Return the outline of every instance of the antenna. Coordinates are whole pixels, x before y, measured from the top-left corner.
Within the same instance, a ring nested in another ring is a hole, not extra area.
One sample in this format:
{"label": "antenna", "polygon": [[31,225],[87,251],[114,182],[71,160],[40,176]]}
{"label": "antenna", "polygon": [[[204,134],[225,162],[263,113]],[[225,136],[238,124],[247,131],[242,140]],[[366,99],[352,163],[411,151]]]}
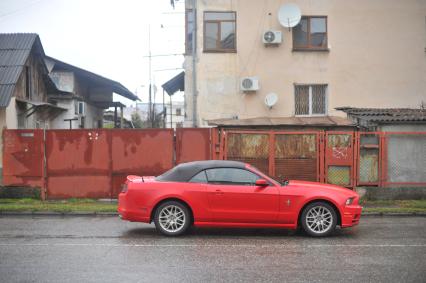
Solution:
{"label": "antenna", "polygon": [[288,27],[289,29],[295,26],[300,22],[301,18],[301,13],[300,9],[297,5],[292,3],[282,5],[279,9],[278,14],[278,20],[280,24],[284,27]]}
{"label": "antenna", "polygon": [[277,103],[278,99],[278,97],[276,93],[270,93],[266,95],[264,102],[266,106],[270,109]]}

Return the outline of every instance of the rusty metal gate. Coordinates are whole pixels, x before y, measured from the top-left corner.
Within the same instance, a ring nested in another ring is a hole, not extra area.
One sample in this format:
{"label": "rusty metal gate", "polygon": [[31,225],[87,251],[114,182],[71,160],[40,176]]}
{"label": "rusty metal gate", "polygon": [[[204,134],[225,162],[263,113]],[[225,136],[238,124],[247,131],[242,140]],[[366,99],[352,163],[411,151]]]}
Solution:
{"label": "rusty metal gate", "polygon": [[355,183],[354,151],[355,147],[354,142],[354,133],[352,132],[328,131],[330,132],[326,132],[325,141],[325,170],[326,182],[329,183],[349,187],[353,187]]}
{"label": "rusty metal gate", "polygon": [[176,164],[192,161],[213,159],[212,152],[212,145],[213,143],[211,139],[213,138],[212,133],[215,129],[207,128],[176,128]]}
{"label": "rusty metal gate", "polygon": [[43,130],[3,130],[3,164],[8,166],[3,166],[3,183],[6,184],[21,186],[43,187],[43,158],[44,154],[43,137]]}
{"label": "rusty metal gate", "polygon": [[380,133],[376,132],[358,132],[355,140],[358,141],[358,145],[356,155],[354,156],[358,156],[357,163],[356,174],[357,186],[378,186],[380,183],[380,176],[382,159],[382,147],[383,139]]}
{"label": "rusty metal gate", "polygon": [[224,150],[223,159],[240,161],[248,163],[256,167],[263,172],[275,177],[311,181],[320,181],[321,176],[320,172],[321,149],[322,133],[318,131],[306,132],[290,132],[268,131],[226,131],[221,133],[224,135]]}
{"label": "rusty metal gate", "polygon": [[126,176],[131,174],[144,175],[158,175],[173,167],[173,137],[174,133],[172,129],[116,130],[99,129],[87,130],[3,130],[3,146],[3,183],[7,186],[28,186],[44,188],[41,191],[42,198],[50,199],[76,197],[103,198],[116,197]]}
{"label": "rusty metal gate", "polygon": [[320,132],[293,132],[291,133],[285,132],[274,134],[274,175],[282,179],[284,178],[309,181],[320,181],[320,140]]}

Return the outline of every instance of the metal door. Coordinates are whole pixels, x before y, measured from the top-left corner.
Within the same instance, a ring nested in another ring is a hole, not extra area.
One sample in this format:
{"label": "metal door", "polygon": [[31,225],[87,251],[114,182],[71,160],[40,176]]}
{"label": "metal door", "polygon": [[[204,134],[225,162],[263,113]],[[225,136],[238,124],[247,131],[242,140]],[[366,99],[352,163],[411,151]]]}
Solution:
{"label": "metal door", "polygon": [[355,182],[354,181],[355,172],[354,167],[354,132],[330,131],[326,133],[325,150],[325,175],[327,183],[348,187],[353,187]]}

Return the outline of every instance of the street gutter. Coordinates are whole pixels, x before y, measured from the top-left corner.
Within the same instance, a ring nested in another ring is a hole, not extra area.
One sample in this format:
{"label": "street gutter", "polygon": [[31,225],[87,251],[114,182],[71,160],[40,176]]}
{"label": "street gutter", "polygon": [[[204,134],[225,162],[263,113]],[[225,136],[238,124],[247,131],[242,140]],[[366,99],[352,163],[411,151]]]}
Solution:
{"label": "street gutter", "polygon": [[[117,212],[86,212],[82,211],[78,212],[66,212],[44,211],[0,211],[0,217],[5,216],[71,216],[76,217],[80,216],[95,217],[115,217],[119,215]],[[397,213],[385,212],[387,213],[379,212],[366,212],[362,213],[362,217],[367,216],[367,217],[371,216],[396,217],[406,217],[411,216],[422,217],[426,217],[426,212]]]}

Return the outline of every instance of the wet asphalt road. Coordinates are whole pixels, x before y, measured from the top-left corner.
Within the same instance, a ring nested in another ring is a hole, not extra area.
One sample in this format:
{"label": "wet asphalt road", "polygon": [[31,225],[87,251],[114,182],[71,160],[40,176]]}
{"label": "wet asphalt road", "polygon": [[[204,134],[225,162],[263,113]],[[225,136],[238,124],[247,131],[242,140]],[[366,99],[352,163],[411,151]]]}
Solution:
{"label": "wet asphalt road", "polygon": [[299,233],[286,230],[238,229],[196,229],[188,235],[178,238],[167,238],[157,234],[153,225],[125,222],[113,217],[8,217],[0,217],[0,282],[199,282],[203,281],[228,282],[252,282],[256,281],[285,282],[426,282],[426,217],[364,217],[358,227],[338,231],[333,237],[321,239],[308,238]]}

